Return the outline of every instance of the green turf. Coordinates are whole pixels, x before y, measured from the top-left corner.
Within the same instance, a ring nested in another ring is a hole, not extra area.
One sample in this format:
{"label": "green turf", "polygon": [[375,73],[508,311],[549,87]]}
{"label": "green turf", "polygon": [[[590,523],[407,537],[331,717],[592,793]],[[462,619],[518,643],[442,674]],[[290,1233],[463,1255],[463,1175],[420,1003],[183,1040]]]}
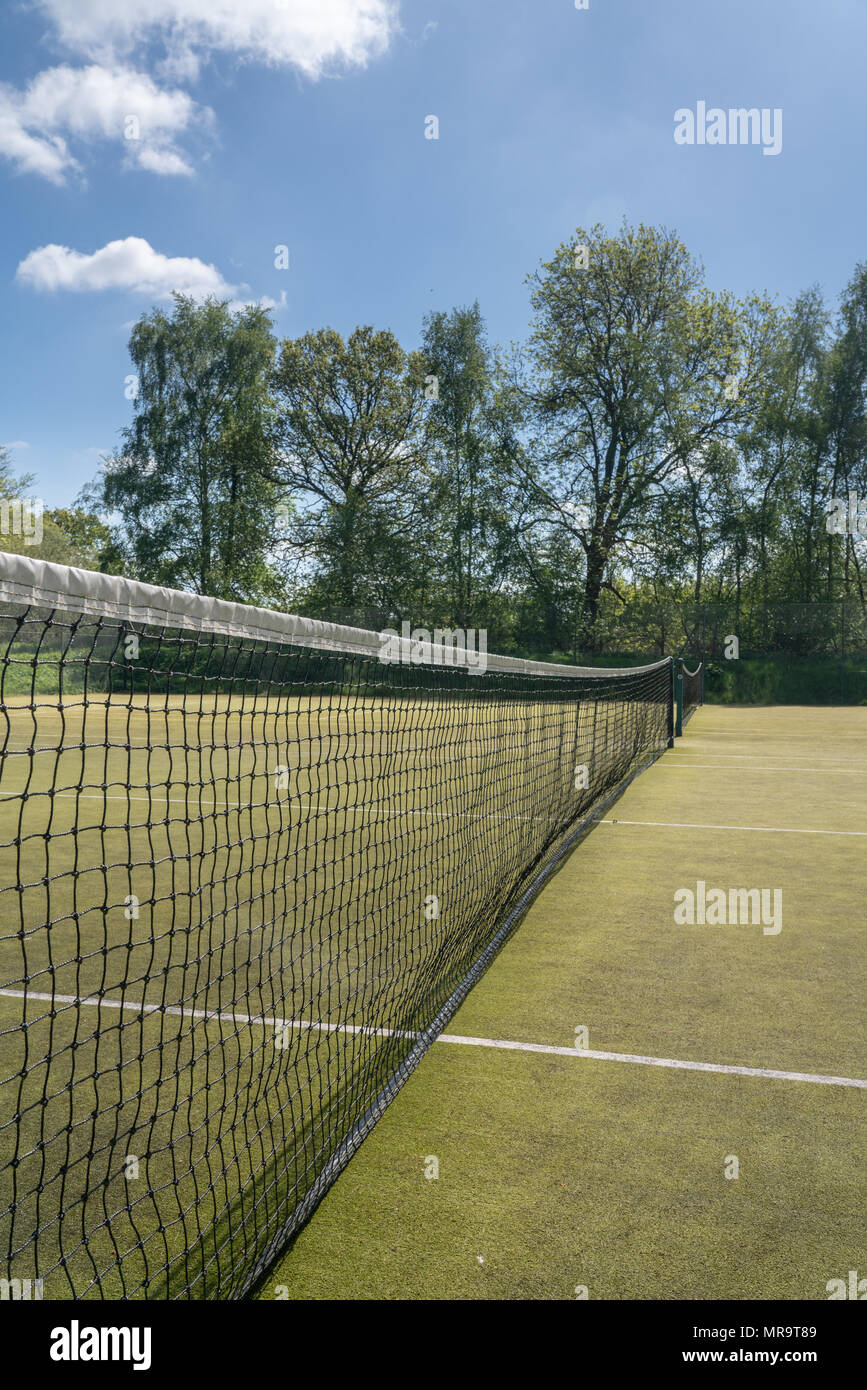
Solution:
{"label": "green turf", "polygon": [[[600,1062],[512,1054],[504,1059],[489,1052],[442,1046],[432,1051],[320,1207],[289,1253],[264,1280],[258,1296],[303,1299],[569,1299],[581,1283],[593,1299],[823,1298],[827,1280],[864,1265],[863,1196],[863,1098],[849,1091],[797,1090],[789,1083],[635,1068]],[[734,1153],[741,1162],[739,1179],[724,1178],[724,1160]],[[425,1180],[424,1159],[439,1157],[440,1178]]]}
{"label": "green turf", "polygon": [[[824,1299],[828,1280],[865,1267],[864,1090],[437,1043],[260,1291],[260,1298],[571,1298],[585,1284],[591,1298]],[[866,1078],[863,838],[714,828],[718,826],[867,831],[867,719],[861,710],[703,708],[690,722],[682,741],[631,787],[563,867],[446,1030],[449,1034],[570,1046],[576,1024],[588,1027],[591,1049],[764,1068]],[[710,885],[783,888],[783,930],[766,937],[758,926],[688,927],[673,922],[673,893],[701,878]],[[424,1178],[425,1158],[439,1158],[439,1179]],[[723,1164],[734,1154],[741,1176],[726,1180]]]}
{"label": "green turf", "polygon": [[[8,692],[0,711],[0,1131],[0,1248],[15,1252],[2,1277],[44,1277],[46,1299],[69,1295],[225,1296],[282,1223],[412,1044],[370,1031],[426,1025],[492,934],[505,906],[599,786],[614,784],[665,737],[662,705],[583,700],[378,695],[247,696],[58,694],[38,684],[39,700]],[[592,752],[593,790],[575,788],[576,749]],[[442,935],[425,923],[424,903],[432,891],[439,897]],[[274,1045],[280,1018],[293,1020],[287,1048]],[[138,919],[126,917],[123,902],[132,893],[141,903]],[[140,1159],[137,1177],[125,1176],[130,1154]]]}

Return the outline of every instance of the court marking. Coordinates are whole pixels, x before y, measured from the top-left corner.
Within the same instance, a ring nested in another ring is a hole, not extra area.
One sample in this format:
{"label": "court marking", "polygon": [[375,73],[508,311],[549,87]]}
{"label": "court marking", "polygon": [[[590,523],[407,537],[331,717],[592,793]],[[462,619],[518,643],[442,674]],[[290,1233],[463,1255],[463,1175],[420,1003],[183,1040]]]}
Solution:
{"label": "court marking", "polygon": [[770,766],[751,763],[736,764],[728,763],[705,764],[676,761],[668,761],[661,759],[660,766],[670,769],[685,770],[699,769],[704,770],[744,770],[762,772],[773,772],[830,773],[836,775],[840,773],[852,773],[864,777],[864,770],[860,767],[842,767]]}
{"label": "court marking", "polygon": [[[354,803],[342,806],[292,800],[257,803],[227,803],[199,798],[197,805],[247,813],[258,810],[280,810],[291,807],[318,815],[348,814],[356,811],[388,816],[412,816],[444,819],[463,818],[513,820],[525,822],[547,822],[548,818],[483,812],[474,813],[439,810],[389,809],[370,803]],[[724,830],[754,833],[781,833],[851,837],[867,837],[867,831],[853,831],[807,828],[693,823],[654,822],[592,816],[587,818],[588,826],[594,824],[639,826],[657,828],[679,828]],[[147,795],[86,793],[77,791],[40,793],[54,798],[73,798],[80,800],[137,802],[150,803],[157,798],[189,807],[191,798],[166,796],[163,788],[156,788]],[[82,828],[92,830],[144,829],[148,823],[131,827],[96,825]],[[20,794],[11,794],[0,799],[20,799]]]}
{"label": "court marking", "polygon": [[609,818],[592,818],[595,824],[642,826],[660,828],[679,828],[725,830],[748,832],[783,833],[817,835],[867,837],[867,831],[848,831],[821,829],[761,826],[743,826],[716,824],[690,823],[654,822]]}
{"label": "court marking", "polygon": [[[714,756],[721,758],[732,756],[728,754],[707,752],[701,753],[691,747],[676,746],[667,750],[667,754],[685,757]],[[802,756],[812,762],[839,762],[839,758],[835,756],[810,754],[806,753]],[[768,754],[751,756],[747,751],[743,753],[734,753],[733,756],[751,757],[750,765],[757,765],[754,757],[770,757],[774,755]],[[859,762],[867,764],[867,758],[853,758],[846,761],[851,762]],[[712,766],[723,766],[726,764],[712,764]]]}
{"label": "court marking", "polygon": [[[867,1089],[867,1079],[646,1056],[563,1046],[457,1035],[442,1033],[434,1041],[442,1043],[667,1068]],[[103,1007],[136,1012],[140,1014],[160,1013],[176,1016],[208,1019],[221,1022],[258,1024],[267,1027],[342,1034],[405,1038],[416,1041],[422,1033],[358,1025],[336,1024],[188,1008],[159,1004],[145,1004],[107,998],[82,998],[75,996],[2,988],[0,995],[22,999],[82,1006]]]}

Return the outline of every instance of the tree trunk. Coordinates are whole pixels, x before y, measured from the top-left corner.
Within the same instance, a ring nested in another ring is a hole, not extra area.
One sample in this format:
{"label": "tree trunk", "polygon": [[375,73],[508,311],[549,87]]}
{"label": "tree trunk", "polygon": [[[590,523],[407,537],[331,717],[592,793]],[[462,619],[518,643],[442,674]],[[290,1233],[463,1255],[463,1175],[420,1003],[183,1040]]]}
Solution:
{"label": "tree trunk", "polygon": [[593,653],[596,647],[596,626],[604,572],[605,560],[599,534],[593,534],[588,552],[587,569],[579,629],[579,645],[582,651]]}

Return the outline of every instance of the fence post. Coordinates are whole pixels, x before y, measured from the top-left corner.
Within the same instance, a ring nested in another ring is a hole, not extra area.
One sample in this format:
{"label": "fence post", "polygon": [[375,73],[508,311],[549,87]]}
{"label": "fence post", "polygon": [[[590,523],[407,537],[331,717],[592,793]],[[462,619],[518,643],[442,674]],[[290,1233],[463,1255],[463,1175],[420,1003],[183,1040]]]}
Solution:
{"label": "fence post", "polygon": [[683,671],[684,663],[682,658],[676,658],[676,665],[675,688],[675,736],[682,736],[683,692]]}

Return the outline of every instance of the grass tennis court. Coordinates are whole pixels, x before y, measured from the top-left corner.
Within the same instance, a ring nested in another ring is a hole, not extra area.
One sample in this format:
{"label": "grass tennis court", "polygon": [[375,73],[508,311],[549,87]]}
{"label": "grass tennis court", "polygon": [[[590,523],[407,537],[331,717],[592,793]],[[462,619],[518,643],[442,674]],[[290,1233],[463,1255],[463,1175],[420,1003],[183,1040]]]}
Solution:
{"label": "grass tennis court", "polygon": [[[575,1298],[579,1285],[594,1299],[827,1299],[827,1281],[865,1271],[865,1087],[573,1056],[574,1028],[587,1027],[590,1050],[859,1081],[867,1079],[863,873],[867,831],[867,715],[863,709],[704,707],[694,715],[679,743],[633,784],[566,861],[445,1031],[456,1037],[567,1048],[567,1054],[437,1042],[284,1257],[262,1283],[258,1297],[354,1299]],[[677,926],[673,919],[674,892],[699,880],[720,886],[783,888],[782,931],[766,936],[759,925]],[[429,1158],[439,1161],[439,1178],[424,1177]]]}
{"label": "grass tennis court", "polygon": [[[355,1116],[371,1103],[416,1036],[419,1008],[460,981],[508,902],[599,786],[614,785],[664,745],[669,671],[664,663],[645,699],[620,700],[608,675],[581,699],[559,675],[525,699],[511,686],[501,697],[478,681],[469,695],[430,694],[268,696],[252,681],[245,696],[101,694],[15,694],[3,699],[0,793],[0,1142],[5,1150],[0,1196],[0,1239],[11,1255],[2,1277],[45,1280],[44,1296],[226,1296],[317,1178]],[[576,789],[577,756],[592,763],[593,789]],[[426,920],[425,901],[435,892],[445,932]],[[474,930],[449,935],[450,921],[468,921]]]}

